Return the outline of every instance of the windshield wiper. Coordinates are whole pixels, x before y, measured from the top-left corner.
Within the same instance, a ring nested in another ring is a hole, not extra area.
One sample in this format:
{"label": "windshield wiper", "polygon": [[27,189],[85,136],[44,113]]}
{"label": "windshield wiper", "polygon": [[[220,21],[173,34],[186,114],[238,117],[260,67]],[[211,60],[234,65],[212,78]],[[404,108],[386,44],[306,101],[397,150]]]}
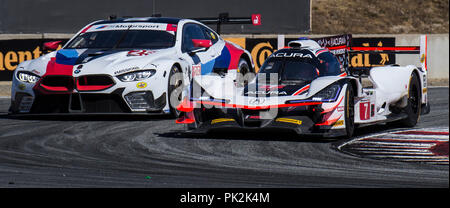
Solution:
{"label": "windshield wiper", "polygon": [[110,50],[115,49],[117,48],[126,36],[130,29],[132,25],[130,25],[125,32],[121,37],[119,40]]}

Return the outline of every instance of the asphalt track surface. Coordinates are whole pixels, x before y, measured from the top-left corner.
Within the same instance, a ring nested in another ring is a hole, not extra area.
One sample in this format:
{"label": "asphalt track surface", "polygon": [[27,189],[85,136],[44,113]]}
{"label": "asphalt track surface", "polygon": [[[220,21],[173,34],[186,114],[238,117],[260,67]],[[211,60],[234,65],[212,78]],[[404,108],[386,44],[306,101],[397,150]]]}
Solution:
{"label": "asphalt track surface", "polygon": [[[183,127],[175,124],[174,120],[161,116],[62,116],[46,116],[26,118],[13,118],[6,116],[9,99],[0,97],[0,187],[181,187],[185,188],[202,187],[244,187],[248,188],[269,187],[403,187],[449,187],[449,166],[401,162],[357,157],[337,151],[335,146],[346,140],[340,139],[326,139],[318,137],[299,137],[292,133],[242,131],[244,132],[217,132],[202,136],[187,135],[182,133]],[[449,127],[449,88],[434,88],[428,90],[431,103],[431,113],[422,117],[416,128],[429,127]],[[356,133],[356,137],[397,129],[384,125],[361,128]]]}

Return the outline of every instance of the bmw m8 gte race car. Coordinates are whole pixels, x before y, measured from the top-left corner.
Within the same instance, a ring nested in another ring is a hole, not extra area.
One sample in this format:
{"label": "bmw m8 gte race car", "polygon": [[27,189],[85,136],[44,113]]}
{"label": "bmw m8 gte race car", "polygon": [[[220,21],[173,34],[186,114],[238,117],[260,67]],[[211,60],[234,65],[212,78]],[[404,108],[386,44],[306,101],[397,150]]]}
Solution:
{"label": "bmw m8 gte race car", "polygon": [[[330,37],[345,39],[343,45],[323,46],[317,42],[329,43],[334,41],[316,41],[306,38],[289,42],[289,47],[276,51],[269,57],[265,61],[255,78],[249,78],[249,83],[242,87],[233,84],[233,80],[222,78],[213,74],[194,77],[191,87],[185,91],[185,98],[178,108],[182,113],[177,122],[185,124],[189,132],[205,132],[211,129],[222,128],[248,128],[252,129],[273,128],[291,129],[300,134],[317,134],[325,136],[343,136],[352,137],[355,127],[380,123],[395,122],[408,127],[416,125],[421,114],[430,112],[427,99],[425,36],[421,38],[422,47],[398,47],[356,48],[350,46],[351,36],[347,35],[342,37]],[[406,53],[421,54],[422,62],[422,67],[390,65],[361,69],[347,67],[348,54],[357,51],[361,52]],[[370,85],[364,87],[361,81],[365,73],[370,81]]]}
{"label": "bmw m8 gte race car", "polygon": [[[52,52],[34,60],[21,62],[13,76],[10,113],[31,113],[35,114],[44,113],[154,113],[161,114],[170,113],[177,115],[176,107],[181,99],[178,95],[170,98],[171,94],[176,95],[188,84],[192,74],[205,74],[213,72],[234,76],[238,72],[244,74],[253,71],[253,62],[249,53],[237,45],[224,40],[213,30],[196,20],[187,19],[156,17],[147,17],[143,18],[124,18],[96,21],[84,27],[59,50]],[[233,19],[228,17],[224,20]],[[248,24],[247,20],[242,22]]]}

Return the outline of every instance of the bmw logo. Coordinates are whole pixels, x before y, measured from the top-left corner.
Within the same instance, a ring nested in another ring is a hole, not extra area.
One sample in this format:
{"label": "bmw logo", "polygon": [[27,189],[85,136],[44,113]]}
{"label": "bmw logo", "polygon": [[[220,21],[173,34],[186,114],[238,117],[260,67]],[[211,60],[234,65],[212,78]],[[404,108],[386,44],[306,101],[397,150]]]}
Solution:
{"label": "bmw logo", "polygon": [[76,74],[80,73],[82,71],[78,69],[77,69],[73,72]]}

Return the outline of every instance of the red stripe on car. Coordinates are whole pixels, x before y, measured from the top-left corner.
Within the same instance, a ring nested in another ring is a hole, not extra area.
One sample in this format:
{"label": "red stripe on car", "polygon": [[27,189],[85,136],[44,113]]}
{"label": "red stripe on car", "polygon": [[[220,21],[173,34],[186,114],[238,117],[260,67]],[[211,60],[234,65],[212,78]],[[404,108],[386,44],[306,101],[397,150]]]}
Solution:
{"label": "red stripe on car", "polygon": [[304,92],[310,88],[310,85],[309,84],[305,86],[300,89],[293,94],[293,96],[301,94],[303,92]]}
{"label": "red stripe on car", "polygon": [[238,67],[239,60],[241,56],[244,52],[243,50],[236,47],[232,44],[226,41],[225,48],[226,46],[230,54],[230,63],[228,67],[228,69],[237,69]]}

